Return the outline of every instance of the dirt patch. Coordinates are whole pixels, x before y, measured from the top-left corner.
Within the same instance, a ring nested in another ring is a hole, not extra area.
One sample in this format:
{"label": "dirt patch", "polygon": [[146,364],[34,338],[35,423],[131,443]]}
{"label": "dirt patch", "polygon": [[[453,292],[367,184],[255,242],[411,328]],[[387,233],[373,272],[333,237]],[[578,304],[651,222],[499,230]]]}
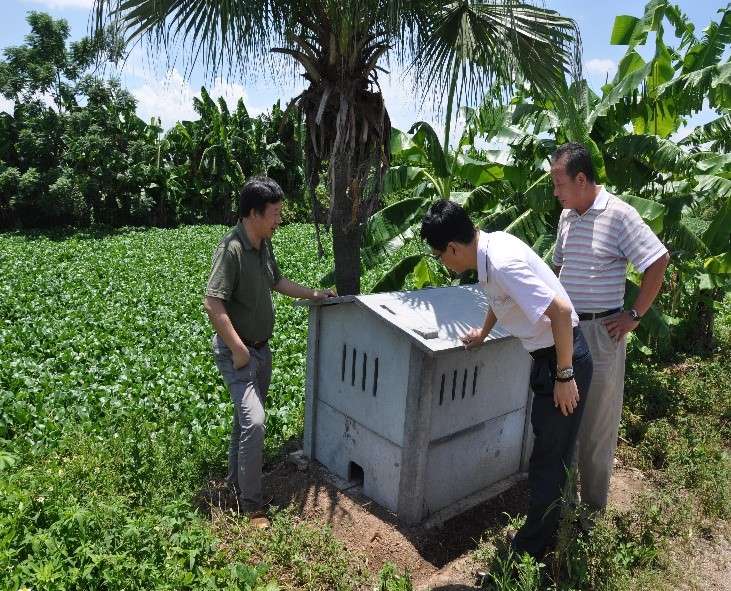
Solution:
{"label": "dirt patch", "polygon": [[615,464],[615,466],[610,483],[609,499],[608,502],[610,507],[620,511],[624,511],[629,510],[636,497],[651,489],[650,484],[645,476],[640,470],[630,467],[624,467],[620,464]]}
{"label": "dirt patch", "polygon": [[[335,537],[342,542],[348,551],[363,556],[370,572],[377,573],[386,562],[392,562],[401,570],[410,572],[416,588],[445,589],[474,588],[474,567],[469,558],[470,552],[476,548],[482,535],[497,532],[507,523],[508,516],[526,512],[528,499],[527,484],[522,481],[498,496],[436,527],[429,529],[405,525],[399,522],[395,515],[361,494],[358,485],[342,491],[333,484],[331,477],[323,467],[313,461],[306,470],[301,470],[286,461],[271,467],[265,474],[263,484],[265,494],[273,497],[272,504],[281,507],[292,507],[301,518],[310,522],[329,525]],[[209,506],[226,509],[232,506],[232,501],[225,493],[221,482],[210,482],[208,492],[200,497],[200,508],[204,510]]]}
{"label": "dirt patch", "polygon": [[674,546],[671,551],[671,558],[681,573],[675,582],[675,588],[681,591],[731,591],[731,526],[727,523],[719,522],[702,535],[694,538],[687,542]]}
{"label": "dirt patch", "polygon": [[[361,494],[358,485],[342,491],[337,487],[325,469],[314,461],[303,471],[287,461],[269,467],[264,476],[264,493],[273,497],[272,504],[281,507],[290,507],[305,521],[329,526],[334,536],[354,555],[362,556],[369,571],[376,574],[387,561],[395,564],[399,570],[410,572],[416,591],[456,591],[475,589],[475,572],[478,566],[471,559],[471,554],[478,546],[481,536],[493,536],[507,524],[508,517],[526,513],[528,503],[527,481],[523,480],[503,493],[444,523],[439,527],[429,529],[401,524],[395,515]],[[731,545],[727,536],[721,541],[700,541],[694,546],[692,562],[693,573],[712,573],[703,586],[687,586],[686,589],[731,590],[726,581],[731,581],[728,558],[731,554]],[[618,511],[629,510],[636,496],[653,488],[641,471],[618,463],[611,482],[609,504]],[[201,508],[211,505],[226,509],[227,501],[220,482],[211,482],[211,490],[218,491],[216,498],[201,499]],[[727,559],[719,561],[716,557],[720,552]]]}
{"label": "dirt patch", "polygon": [[281,506],[293,505],[304,519],[330,525],[335,536],[350,550],[363,554],[371,571],[377,573],[387,560],[410,572],[416,585],[446,568],[450,576],[459,575],[460,582],[473,579],[469,567],[458,560],[476,548],[484,531],[502,528],[507,519],[504,513],[524,512],[527,505],[527,488],[523,482],[488,502],[444,523],[441,527],[427,529],[401,524],[395,515],[361,494],[358,486],[341,491],[332,484],[325,470],[318,464],[312,463],[307,471],[301,471],[287,463],[281,463],[266,475],[264,481],[265,489],[274,496],[274,504]]}

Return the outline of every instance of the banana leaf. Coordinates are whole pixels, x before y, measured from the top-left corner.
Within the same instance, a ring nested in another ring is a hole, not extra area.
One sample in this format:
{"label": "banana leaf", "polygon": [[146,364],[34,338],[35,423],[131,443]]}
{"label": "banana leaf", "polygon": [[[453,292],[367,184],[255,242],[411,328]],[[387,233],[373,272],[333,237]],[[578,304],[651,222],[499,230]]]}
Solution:
{"label": "banana leaf", "polygon": [[366,225],[361,253],[367,266],[372,266],[374,260],[382,251],[385,245],[398,236],[405,232],[420,219],[431,203],[431,197],[415,197],[402,200],[380,210],[371,216]]}
{"label": "banana leaf", "polygon": [[495,164],[475,159],[468,156],[459,156],[456,160],[453,169],[453,174],[458,177],[467,181],[476,187],[497,181],[504,178],[503,168],[500,164]]}
{"label": "banana leaf", "polygon": [[718,254],[726,251],[731,248],[731,196],[714,218],[713,222],[703,234],[702,239],[704,243],[708,248],[711,254]]}
{"label": "banana leaf", "polygon": [[664,237],[666,244],[674,256],[686,256],[705,255],[709,253],[708,248],[701,237],[688,226],[685,222],[681,220],[668,228],[665,232]]}
{"label": "banana leaf", "polygon": [[666,208],[658,202],[632,195],[618,195],[622,200],[631,205],[636,209],[642,218],[656,234],[662,233]]}
{"label": "banana leaf", "polygon": [[473,191],[469,192],[467,197],[463,204],[465,211],[470,215],[481,213],[493,209],[498,203],[500,192],[497,185],[486,185],[475,188]]}
{"label": "banana leaf", "polygon": [[677,173],[679,169],[689,169],[694,163],[690,156],[673,142],[654,135],[639,135],[634,134],[616,137],[605,145],[605,149],[609,155],[619,160],[635,159],[649,166],[654,170]]}
{"label": "banana leaf", "polygon": [[408,166],[396,166],[389,168],[384,177],[384,181],[383,190],[384,194],[389,194],[401,190],[412,189],[426,178],[426,170],[420,167]]}
{"label": "banana leaf", "polygon": [[731,151],[731,113],[726,113],[721,116],[703,125],[696,127],[693,132],[678,142],[681,145],[698,145],[710,143],[709,149],[714,150],[718,150]]}
{"label": "banana leaf", "polygon": [[537,240],[532,244],[532,249],[545,261],[548,254],[552,256],[556,238],[555,234],[546,233],[539,236]]}
{"label": "banana leaf", "polygon": [[542,213],[529,209],[524,212],[504,229],[505,232],[512,234],[528,244],[533,244],[542,236],[550,233]]}
{"label": "banana leaf", "polygon": [[731,251],[706,259],[704,263],[704,268],[708,273],[717,274],[731,274]]}
{"label": "banana leaf", "polygon": [[[645,314],[634,333],[640,341],[646,346],[651,346],[654,342],[670,343],[670,322],[675,323],[675,319],[664,316],[653,304]],[[632,307],[639,293],[639,286],[632,281],[627,279],[625,287],[625,308],[628,309]]]}
{"label": "banana leaf", "polygon": [[406,257],[399,261],[381,276],[372,289],[372,293],[376,293],[392,291],[397,291],[403,289],[406,278],[426,255],[420,254],[416,254]]}
{"label": "banana leaf", "polygon": [[423,152],[412,140],[407,134],[402,131],[392,127],[390,139],[390,151],[392,156],[399,156],[408,160],[417,159],[421,160],[422,158]]}
{"label": "banana leaf", "polygon": [[445,157],[443,149],[436,133],[432,127],[426,122],[421,121],[416,123],[410,128],[409,133],[413,134],[412,141],[423,149],[429,162],[433,167],[437,177],[448,178],[450,175],[450,168]]}
{"label": "banana leaf", "polygon": [[441,285],[442,283],[440,276],[432,269],[427,257],[423,257],[414,268],[412,272],[413,282],[416,289],[422,289],[426,287],[437,286]]}
{"label": "banana leaf", "polygon": [[725,177],[720,175],[696,175],[695,179],[699,182],[696,187],[696,191],[701,192],[709,192],[723,199],[731,199],[731,179]]}
{"label": "banana leaf", "polygon": [[511,205],[507,208],[497,205],[496,210],[485,216],[480,220],[478,225],[485,231],[489,232],[503,229],[514,221],[521,214],[515,205]]}
{"label": "banana leaf", "polygon": [[633,48],[636,45],[643,45],[646,41],[649,32],[658,30],[659,21],[661,20],[667,5],[667,0],[651,0],[645,7],[645,14],[640,18],[627,15],[616,16],[611,35],[610,43],[613,45],[628,45]]}
{"label": "banana leaf", "polygon": [[702,40],[695,43],[688,51],[683,60],[683,73],[697,70],[715,64],[722,58],[726,46],[731,43],[731,6],[727,6],[723,13],[720,23],[711,22],[705,30],[704,36]]}

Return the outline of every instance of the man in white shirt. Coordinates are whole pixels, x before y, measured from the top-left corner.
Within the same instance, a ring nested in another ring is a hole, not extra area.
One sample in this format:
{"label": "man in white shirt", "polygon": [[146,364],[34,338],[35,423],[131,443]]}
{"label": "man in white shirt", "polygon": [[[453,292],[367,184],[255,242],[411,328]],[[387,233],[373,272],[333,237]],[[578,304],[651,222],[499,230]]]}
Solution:
{"label": "man in white shirt", "polygon": [[477,268],[479,280],[487,294],[490,306],[482,328],[472,328],[462,339],[467,349],[483,342],[498,320],[504,329],[519,338],[534,359],[530,381],[534,396],[531,417],[535,441],[529,465],[530,502],[526,522],[511,542],[515,551],[527,553],[540,560],[552,542],[558,527],[562,494],[573,456],[577,434],[592,374],[591,354],[578,326],[579,321],[566,292],[551,269],[522,241],[504,232],[485,233],[475,228],[463,208],[451,201],[438,201],[429,209],[422,222],[421,235],[444,265],[458,273]]}
{"label": "man in white shirt", "polygon": [[[593,512],[604,510],[606,506],[622,408],[627,334],[636,328],[658,294],[669,259],[667,250],[634,208],[595,183],[595,174],[589,152],[581,144],[569,143],[560,147],[553,156],[551,171],[555,195],[564,208],[560,218],[553,260],[559,277],[579,315],[581,328],[588,342],[594,362],[594,376],[579,435],[577,458],[582,502]],[[628,260],[643,277],[638,295],[630,310],[623,310]]]}

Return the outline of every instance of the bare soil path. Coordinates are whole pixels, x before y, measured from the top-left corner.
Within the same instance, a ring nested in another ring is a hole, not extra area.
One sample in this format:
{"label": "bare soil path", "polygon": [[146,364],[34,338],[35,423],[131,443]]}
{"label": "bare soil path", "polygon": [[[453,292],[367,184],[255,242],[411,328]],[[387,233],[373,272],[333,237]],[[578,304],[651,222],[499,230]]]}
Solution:
{"label": "bare soil path", "polygon": [[[376,574],[386,562],[393,562],[400,570],[410,572],[416,590],[456,591],[475,588],[475,571],[478,566],[471,561],[470,554],[478,545],[481,536],[495,534],[507,524],[508,516],[526,512],[528,497],[526,481],[522,481],[498,496],[432,529],[402,525],[392,514],[361,494],[358,486],[342,491],[334,485],[331,477],[318,463],[312,463],[304,471],[287,462],[282,462],[271,467],[265,475],[264,488],[266,493],[273,496],[273,504],[282,507],[291,507],[302,520],[315,524],[328,524],[336,538],[343,543],[347,550],[362,557],[369,571]],[[694,572],[703,573],[701,585],[689,576],[686,589],[707,589],[711,591],[731,591],[729,564],[731,545],[728,540],[711,542],[699,540],[689,558]],[[610,494],[610,505],[619,510],[629,508],[635,495],[652,488],[639,470],[617,466],[613,477]]]}

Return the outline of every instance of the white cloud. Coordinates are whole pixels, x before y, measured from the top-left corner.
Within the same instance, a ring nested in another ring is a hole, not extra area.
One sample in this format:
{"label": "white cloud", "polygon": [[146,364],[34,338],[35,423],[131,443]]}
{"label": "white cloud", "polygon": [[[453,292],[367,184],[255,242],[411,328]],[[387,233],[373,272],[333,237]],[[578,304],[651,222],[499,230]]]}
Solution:
{"label": "white cloud", "polygon": [[[129,90],[138,102],[137,113],[143,120],[148,121],[153,117],[160,117],[163,128],[171,128],[177,121],[186,120],[196,120],[198,116],[193,107],[193,97],[200,97],[200,91],[194,91],[189,82],[180,73],[176,67],[167,72],[162,79],[156,80],[149,78],[142,85]],[[219,77],[207,89],[210,95],[215,100],[222,96],[230,109],[235,109],[239,99],[243,99],[250,115],[257,115],[269,107],[257,107],[249,104],[246,91],[242,85],[229,82]]]}
{"label": "white cloud", "polygon": [[65,9],[69,8],[76,9],[91,9],[95,0],[23,0],[27,4],[34,4],[46,7],[52,9]]}
{"label": "white cloud", "polygon": [[617,69],[617,63],[611,59],[603,59],[595,58],[585,62],[585,68],[588,73],[604,77],[607,75],[613,75]]}

